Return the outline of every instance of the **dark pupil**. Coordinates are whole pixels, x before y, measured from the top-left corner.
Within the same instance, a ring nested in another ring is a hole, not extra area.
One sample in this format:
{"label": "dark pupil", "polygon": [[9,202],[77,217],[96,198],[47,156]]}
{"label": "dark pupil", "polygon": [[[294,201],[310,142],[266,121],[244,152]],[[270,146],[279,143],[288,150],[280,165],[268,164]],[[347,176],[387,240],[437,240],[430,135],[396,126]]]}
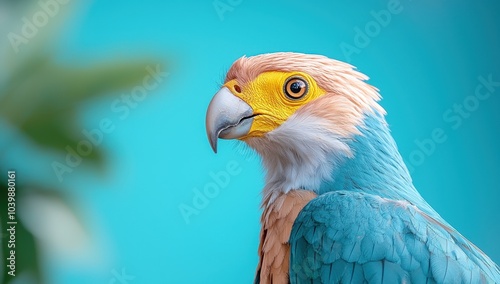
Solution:
{"label": "dark pupil", "polygon": [[295,82],[291,84],[290,90],[294,93],[298,93],[300,92],[302,88],[302,84],[299,82]]}

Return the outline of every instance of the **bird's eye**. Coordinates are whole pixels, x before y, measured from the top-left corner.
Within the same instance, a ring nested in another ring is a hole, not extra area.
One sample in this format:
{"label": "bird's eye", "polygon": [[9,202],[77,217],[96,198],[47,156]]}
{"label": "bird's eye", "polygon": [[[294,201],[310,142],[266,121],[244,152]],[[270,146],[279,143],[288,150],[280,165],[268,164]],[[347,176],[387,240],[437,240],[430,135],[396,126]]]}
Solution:
{"label": "bird's eye", "polygon": [[303,78],[297,77],[292,77],[287,80],[284,85],[284,91],[287,96],[288,97],[295,100],[301,98],[306,95],[308,91],[308,87],[307,82]]}

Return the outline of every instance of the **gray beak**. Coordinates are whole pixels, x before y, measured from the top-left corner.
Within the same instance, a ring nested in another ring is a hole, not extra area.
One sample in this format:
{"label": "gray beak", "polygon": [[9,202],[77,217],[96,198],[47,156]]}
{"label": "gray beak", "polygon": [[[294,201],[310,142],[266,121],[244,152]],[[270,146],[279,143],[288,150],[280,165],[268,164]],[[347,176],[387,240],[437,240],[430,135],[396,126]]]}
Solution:
{"label": "gray beak", "polygon": [[217,138],[230,139],[236,139],[245,136],[250,130],[253,120],[253,109],[245,102],[239,98],[233,95],[227,87],[222,87],[215,95],[212,99],[208,107],[206,117],[206,129],[208,138],[211,146],[214,152],[217,153]]}

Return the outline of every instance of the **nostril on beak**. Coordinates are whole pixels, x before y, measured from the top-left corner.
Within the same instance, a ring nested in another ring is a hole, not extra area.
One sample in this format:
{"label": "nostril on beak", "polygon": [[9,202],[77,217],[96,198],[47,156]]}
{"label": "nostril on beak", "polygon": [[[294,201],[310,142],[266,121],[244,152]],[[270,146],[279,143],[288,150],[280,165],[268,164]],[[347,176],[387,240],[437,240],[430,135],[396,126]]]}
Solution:
{"label": "nostril on beak", "polygon": [[237,93],[241,93],[241,87],[238,85],[234,85],[234,89]]}

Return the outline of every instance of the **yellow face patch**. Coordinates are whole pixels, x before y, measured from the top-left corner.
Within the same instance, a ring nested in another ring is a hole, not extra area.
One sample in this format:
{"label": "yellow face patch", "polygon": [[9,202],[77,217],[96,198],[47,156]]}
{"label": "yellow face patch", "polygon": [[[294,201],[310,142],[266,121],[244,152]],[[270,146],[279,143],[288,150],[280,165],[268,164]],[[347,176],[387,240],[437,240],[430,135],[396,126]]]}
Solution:
{"label": "yellow face patch", "polygon": [[290,117],[297,109],[315,99],[326,93],[320,88],[311,76],[301,72],[283,72],[273,71],[263,73],[250,82],[245,85],[241,85],[236,79],[227,82],[224,86],[228,88],[234,95],[240,98],[248,104],[253,109],[255,117],[249,133],[246,136],[239,138],[243,140],[249,137],[260,137],[278,127]]}

